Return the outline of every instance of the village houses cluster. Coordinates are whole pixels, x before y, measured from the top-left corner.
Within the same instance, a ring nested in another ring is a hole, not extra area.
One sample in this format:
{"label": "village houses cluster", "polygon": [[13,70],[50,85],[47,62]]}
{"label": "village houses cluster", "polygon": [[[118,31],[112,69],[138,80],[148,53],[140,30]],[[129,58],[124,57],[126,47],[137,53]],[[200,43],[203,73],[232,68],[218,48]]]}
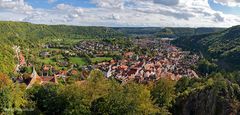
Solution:
{"label": "village houses cluster", "polygon": [[74,46],[73,50],[79,54],[86,54],[91,56],[98,57],[110,55],[114,54],[118,52],[121,52],[123,48],[119,45],[118,44],[114,44],[102,41],[82,41],[75,45]]}
{"label": "village houses cluster", "polygon": [[[106,77],[113,77],[123,82],[123,83],[129,81],[129,80],[133,80],[139,83],[146,83],[150,81],[155,81],[161,78],[167,78],[173,80],[178,80],[182,77],[198,78],[198,76],[194,70],[193,71],[191,65],[195,65],[199,59],[199,57],[198,56],[194,54],[190,54],[190,52],[184,51],[176,47],[171,45],[168,40],[163,40],[155,41],[147,39],[142,39],[144,40],[138,40],[134,42],[135,44],[142,45],[144,45],[140,47],[149,47],[153,52],[153,50],[157,51],[157,55],[153,57],[151,57],[144,55],[138,55],[133,52],[128,52],[124,53],[124,58],[121,60],[112,60],[109,62],[105,62],[99,63],[93,67],[98,68],[101,70],[105,73]],[[160,46],[156,47],[156,44]]]}
{"label": "village houses cluster", "polygon": [[[161,78],[165,78],[173,80],[178,80],[183,77],[198,78],[197,73],[191,67],[196,64],[199,59],[197,55],[187,51],[183,51],[179,48],[170,44],[170,39],[134,39],[132,42],[134,46],[138,46],[139,50],[143,50],[148,49],[151,55],[154,51],[154,55],[150,56],[143,53],[137,53],[132,50],[128,51],[117,44],[114,45],[110,43],[105,42],[93,41],[82,41],[76,45],[74,45],[71,52],[80,53],[85,53],[92,56],[105,56],[109,54],[109,53],[118,52],[118,55],[122,55],[121,59],[112,58],[114,59],[110,61],[106,61],[90,65],[83,66],[81,74],[77,74],[81,72],[72,65],[71,69],[67,70],[57,70],[51,65],[43,65],[40,71],[36,71],[32,64],[33,71],[29,79],[25,80],[21,77],[17,79],[19,82],[23,82],[27,84],[27,88],[33,87],[31,86],[36,83],[41,84],[50,83],[58,83],[58,79],[63,79],[64,81],[67,77],[71,77],[73,75],[79,75],[83,78],[87,78],[88,74],[85,73],[90,71],[94,69],[99,69],[104,73],[107,78],[115,78],[123,83],[127,83],[129,81],[134,81],[138,83],[147,83],[150,81],[156,81]],[[16,52],[16,56],[18,60],[18,64],[16,67],[16,71],[21,70],[18,68],[25,66],[26,64],[24,57],[19,47],[15,46],[13,47]],[[47,56],[50,54],[45,52],[40,52],[39,56],[40,55]]]}

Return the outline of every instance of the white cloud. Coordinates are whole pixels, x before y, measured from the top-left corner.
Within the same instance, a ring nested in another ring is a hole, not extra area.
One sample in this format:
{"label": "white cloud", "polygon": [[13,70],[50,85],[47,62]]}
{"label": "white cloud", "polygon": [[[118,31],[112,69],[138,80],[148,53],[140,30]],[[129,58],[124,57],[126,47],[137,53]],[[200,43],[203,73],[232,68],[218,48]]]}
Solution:
{"label": "white cloud", "polygon": [[29,5],[24,2],[24,0],[0,0],[0,8],[3,9],[9,9],[16,10],[20,11],[25,12],[31,11],[33,8]]}
{"label": "white cloud", "polygon": [[66,4],[59,4],[55,7],[60,10],[65,10],[73,8],[73,6]]}
{"label": "white cloud", "polygon": [[53,24],[68,24],[72,25],[93,26],[154,26],[158,27],[171,26],[178,26],[203,27],[210,26],[223,27],[227,27],[235,25],[240,24],[240,16],[235,15],[225,14],[221,12],[212,10],[209,5],[207,0],[146,0],[92,0],[91,2],[98,6],[95,8],[83,8],[74,6],[67,4],[59,4],[55,7],[51,9],[32,8],[32,6],[28,5],[25,1],[21,0],[0,0],[0,15],[5,17],[0,17],[0,20],[7,20],[24,21],[36,23]]}
{"label": "white cloud", "polygon": [[215,13],[214,15],[215,17],[213,19],[214,21],[219,22],[224,22],[224,17],[222,17],[219,13]]}
{"label": "white cloud", "polygon": [[92,0],[92,3],[96,4],[98,7],[107,8],[116,8],[123,9],[124,7],[124,0]]}
{"label": "white cloud", "polygon": [[74,7],[70,5],[66,4],[58,4],[56,7],[57,10],[60,10],[57,12],[59,12],[64,15],[64,14],[68,14],[69,15],[64,17],[70,18],[67,20],[71,20],[71,18],[77,18],[81,16],[84,12],[84,10],[82,8]]}
{"label": "white cloud", "polygon": [[240,0],[214,0],[215,3],[220,3],[220,4],[232,7],[234,7],[238,6],[239,8],[240,4]]}
{"label": "white cloud", "polygon": [[49,2],[50,4],[58,1],[56,0],[48,0],[48,4]]}

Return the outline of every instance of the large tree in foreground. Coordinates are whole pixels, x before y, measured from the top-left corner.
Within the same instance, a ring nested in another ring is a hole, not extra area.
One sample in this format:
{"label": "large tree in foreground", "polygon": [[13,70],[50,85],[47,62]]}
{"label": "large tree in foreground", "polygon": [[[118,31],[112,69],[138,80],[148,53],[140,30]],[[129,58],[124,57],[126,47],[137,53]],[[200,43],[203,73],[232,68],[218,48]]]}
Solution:
{"label": "large tree in foreground", "polygon": [[1,73],[0,74],[0,107],[0,114],[9,114],[20,113],[25,106],[27,106],[28,102],[26,98],[22,88],[17,84],[13,84],[11,80],[5,74]]}

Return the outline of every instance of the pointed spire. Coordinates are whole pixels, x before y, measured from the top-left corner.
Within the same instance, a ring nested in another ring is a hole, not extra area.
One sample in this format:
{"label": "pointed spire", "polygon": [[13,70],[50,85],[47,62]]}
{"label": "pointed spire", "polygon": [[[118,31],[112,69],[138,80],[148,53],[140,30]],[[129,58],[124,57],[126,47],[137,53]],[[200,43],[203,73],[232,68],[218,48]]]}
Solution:
{"label": "pointed spire", "polygon": [[40,80],[40,85],[42,81],[41,80],[36,71],[34,65],[33,67],[33,71],[31,75],[31,79],[32,78],[26,89],[27,89],[31,88],[34,84]]}
{"label": "pointed spire", "polygon": [[34,65],[33,67],[33,71],[31,75],[31,78],[37,77],[38,75],[36,71]]}

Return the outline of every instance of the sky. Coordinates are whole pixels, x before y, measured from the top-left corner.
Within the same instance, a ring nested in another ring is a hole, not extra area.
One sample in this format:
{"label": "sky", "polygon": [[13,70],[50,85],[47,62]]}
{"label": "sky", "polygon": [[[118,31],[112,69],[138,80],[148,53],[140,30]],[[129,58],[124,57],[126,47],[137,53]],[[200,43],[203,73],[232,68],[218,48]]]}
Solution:
{"label": "sky", "polygon": [[240,0],[0,0],[0,20],[5,21],[18,21],[35,23],[40,24],[49,24],[53,25],[58,24],[72,25],[87,26],[97,26],[120,27],[230,27],[236,25],[240,25]]}

